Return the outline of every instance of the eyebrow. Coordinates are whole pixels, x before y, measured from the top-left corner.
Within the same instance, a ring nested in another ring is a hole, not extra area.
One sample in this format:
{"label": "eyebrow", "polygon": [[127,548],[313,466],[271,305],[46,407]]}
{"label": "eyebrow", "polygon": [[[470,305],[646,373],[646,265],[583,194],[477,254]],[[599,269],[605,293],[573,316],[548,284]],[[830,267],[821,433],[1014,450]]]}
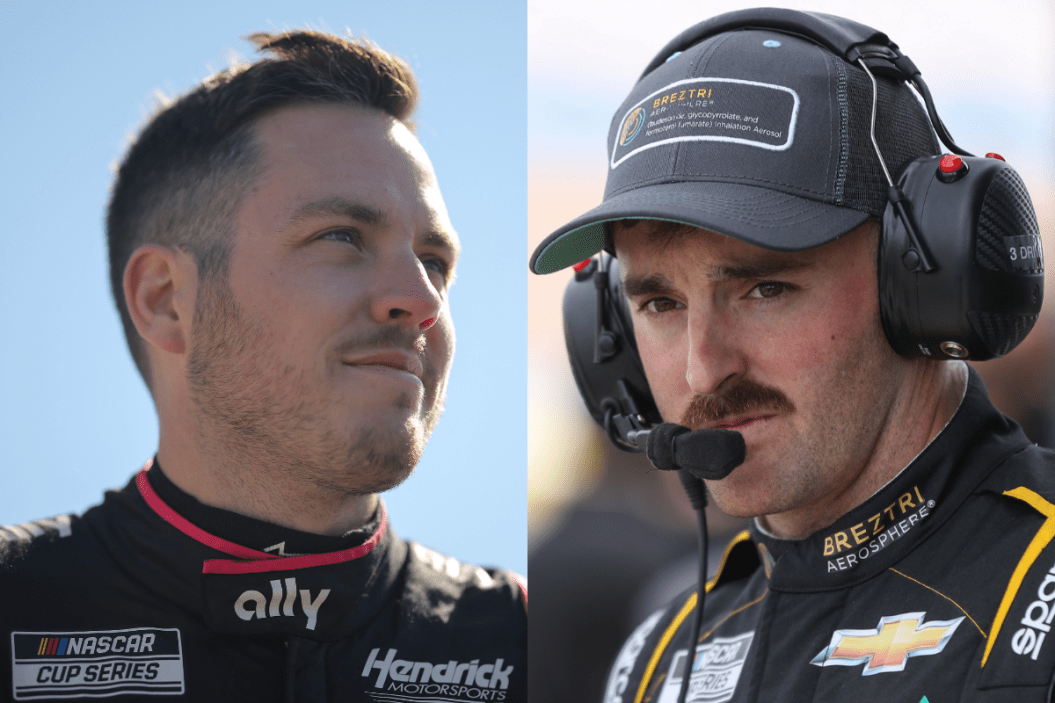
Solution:
{"label": "eyebrow", "polygon": [[459,259],[461,248],[456,236],[443,230],[431,230],[421,235],[421,243],[427,246],[437,248],[446,248],[451,252],[455,260]]}
{"label": "eyebrow", "polygon": [[387,224],[387,217],[384,212],[374,207],[346,199],[338,196],[308,202],[296,209],[289,219],[288,225],[295,225],[318,216],[335,215],[358,221],[373,226],[383,226]]}
{"label": "eyebrow", "polygon": [[764,279],[813,267],[814,262],[780,257],[782,258],[763,259],[755,262],[750,262],[729,266],[713,266],[708,269],[707,275],[710,280],[717,281],[755,279]]}
{"label": "eyebrow", "polygon": [[[814,263],[795,259],[778,258],[734,265],[710,266],[706,272],[707,278],[713,281],[746,280],[765,279],[795,271],[812,268]],[[671,294],[675,288],[673,284],[663,273],[653,273],[645,275],[628,275],[622,283],[623,293],[630,297]]]}
{"label": "eyebrow", "polygon": [[624,295],[631,297],[665,294],[673,291],[673,286],[667,277],[661,274],[651,274],[641,276],[629,275],[621,282]]}

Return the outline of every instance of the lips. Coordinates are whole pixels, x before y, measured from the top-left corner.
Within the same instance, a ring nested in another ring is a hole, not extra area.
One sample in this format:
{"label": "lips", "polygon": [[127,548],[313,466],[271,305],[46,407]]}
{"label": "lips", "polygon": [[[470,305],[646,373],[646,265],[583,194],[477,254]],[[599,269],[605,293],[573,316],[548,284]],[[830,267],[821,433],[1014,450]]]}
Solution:
{"label": "lips", "polygon": [[772,414],[765,415],[744,416],[727,421],[716,423],[711,427],[714,429],[737,429],[742,428],[757,421],[766,420],[776,416]]}
{"label": "lips", "polygon": [[344,364],[355,367],[366,368],[391,369],[408,373],[419,379],[423,376],[424,371],[421,359],[415,354],[398,350],[387,350],[343,360]]}

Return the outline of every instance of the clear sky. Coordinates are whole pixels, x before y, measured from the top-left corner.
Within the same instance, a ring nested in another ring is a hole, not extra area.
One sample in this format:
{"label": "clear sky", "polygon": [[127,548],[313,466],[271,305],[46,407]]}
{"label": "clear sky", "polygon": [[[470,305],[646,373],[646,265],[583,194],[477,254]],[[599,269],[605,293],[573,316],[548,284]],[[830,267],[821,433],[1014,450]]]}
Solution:
{"label": "clear sky", "polygon": [[237,57],[251,60],[253,47],[240,38],[254,31],[305,27],[364,35],[408,61],[419,79],[418,135],[433,162],[451,219],[461,238],[463,255],[450,301],[458,338],[446,412],[414,476],[385,496],[396,531],[459,558],[526,572],[526,360],[524,244],[526,236],[526,8],[522,3],[422,2],[349,3],[325,0],[151,3],[125,2],[0,2],[0,23],[6,38],[0,46],[0,206],[0,525],[85,509],[100,499],[103,489],[122,485],[156,450],[157,428],[153,406],[127,352],[108,290],[103,222],[113,166],[154,106],[154,91],[178,95]]}

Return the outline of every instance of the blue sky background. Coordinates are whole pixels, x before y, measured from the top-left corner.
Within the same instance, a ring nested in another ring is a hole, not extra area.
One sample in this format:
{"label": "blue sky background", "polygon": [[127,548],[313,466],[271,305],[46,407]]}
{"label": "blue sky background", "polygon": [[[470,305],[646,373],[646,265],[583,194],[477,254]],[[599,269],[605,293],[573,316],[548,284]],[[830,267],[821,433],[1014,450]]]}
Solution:
{"label": "blue sky background", "polygon": [[335,1],[134,3],[130,2],[0,2],[0,90],[0,377],[0,525],[88,508],[101,498],[103,488],[121,486],[156,450],[157,430],[154,408],[127,352],[108,290],[103,222],[113,166],[154,106],[153,91],[180,94],[237,56],[252,60],[252,46],[239,38],[255,31],[305,27],[366,36],[409,62],[418,77],[422,98],[417,116],[418,135],[433,162],[450,215],[465,247],[451,301],[458,339],[446,412],[414,476],[385,497],[397,532],[462,559],[526,572],[526,359],[524,242],[526,237],[526,8],[523,3],[423,2],[348,3]]}

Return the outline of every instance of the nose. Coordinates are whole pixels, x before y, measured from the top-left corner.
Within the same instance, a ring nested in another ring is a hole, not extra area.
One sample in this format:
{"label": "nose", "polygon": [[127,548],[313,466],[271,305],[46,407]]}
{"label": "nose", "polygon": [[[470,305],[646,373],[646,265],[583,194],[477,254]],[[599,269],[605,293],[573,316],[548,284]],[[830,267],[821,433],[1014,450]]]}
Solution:
{"label": "nose", "polygon": [[733,383],[746,372],[746,360],[738,342],[735,321],[730,314],[724,314],[719,308],[690,310],[688,322],[688,360],[686,370],[686,381],[695,394],[710,395]]}
{"label": "nose", "polygon": [[415,256],[401,256],[399,261],[389,266],[381,266],[377,269],[375,292],[371,300],[371,314],[374,320],[381,324],[395,323],[421,331],[428,329],[438,317],[443,304],[443,299],[420,260]]}

